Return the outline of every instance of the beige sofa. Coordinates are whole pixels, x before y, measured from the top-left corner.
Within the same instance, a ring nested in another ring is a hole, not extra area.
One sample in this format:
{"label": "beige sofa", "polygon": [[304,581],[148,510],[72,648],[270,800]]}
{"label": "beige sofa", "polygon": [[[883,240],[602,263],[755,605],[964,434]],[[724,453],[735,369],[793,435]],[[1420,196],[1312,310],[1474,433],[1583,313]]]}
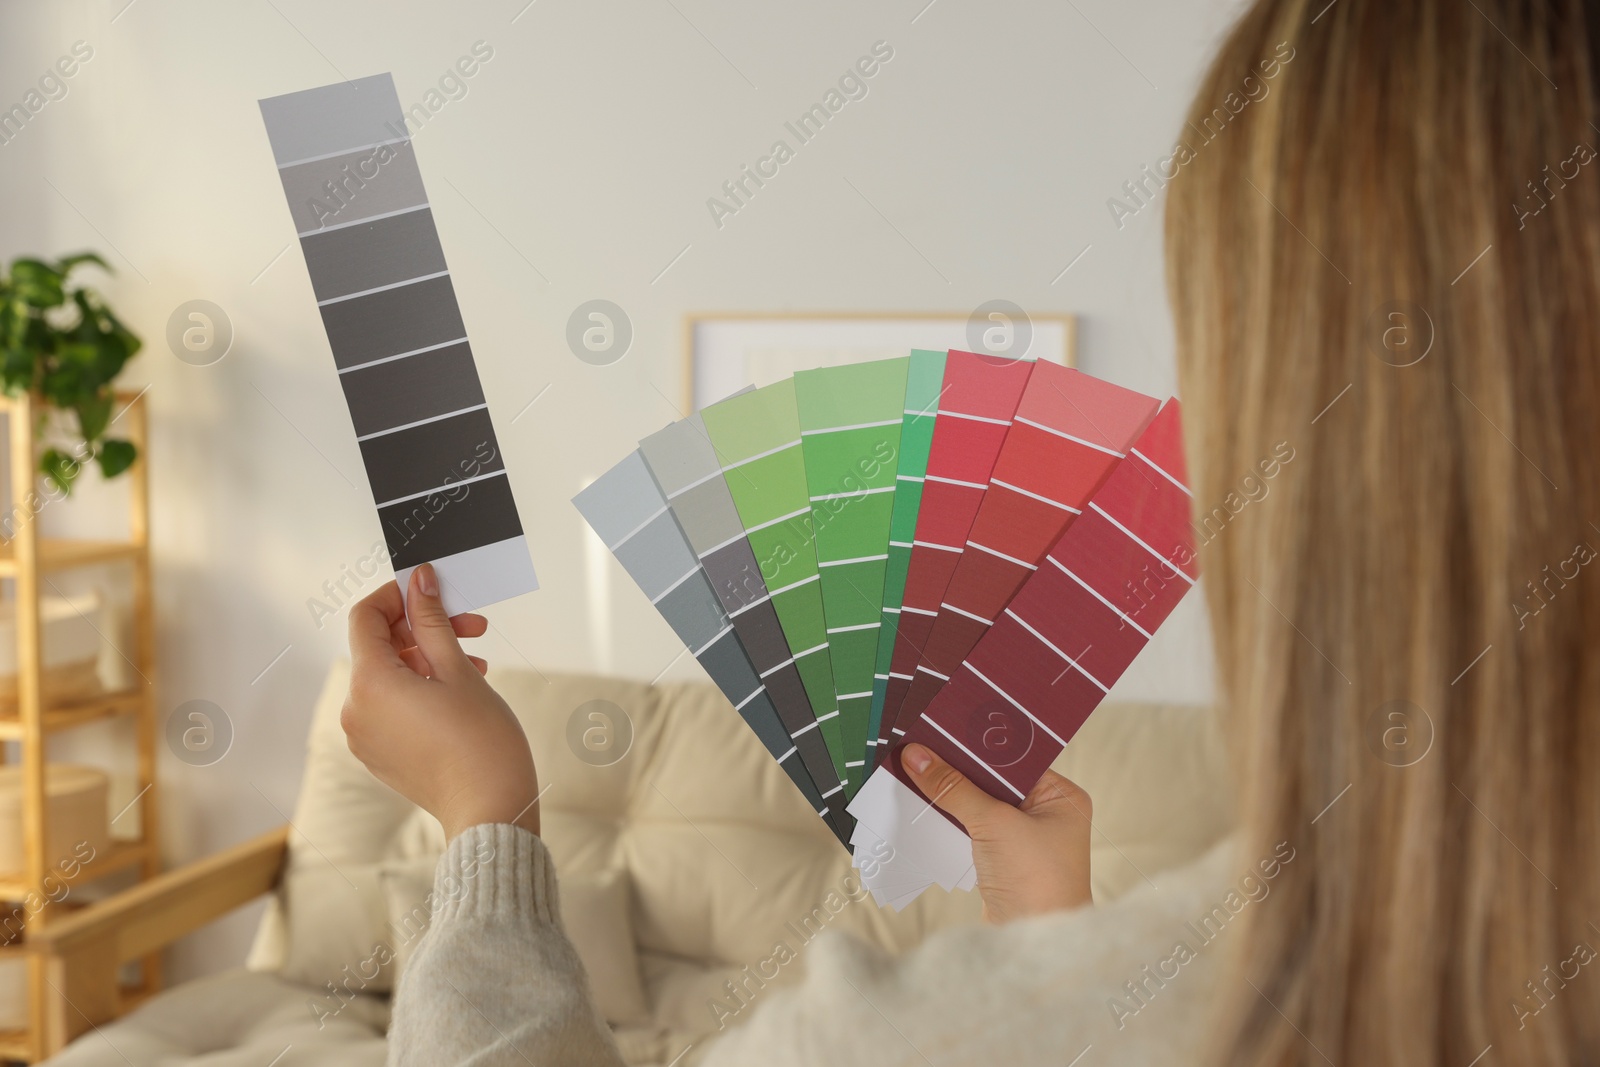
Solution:
{"label": "beige sofa", "polygon": [[[602,1006],[632,1064],[665,1064],[801,973],[807,942],[823,929],[842,931],[900,951],[945,926],[978,921],[976,895],[930,891],[902,913],[877,909],[853,877],[848,858],[715,690],[700,684],[651,686],[593,677],[500,670],[491,679],[519,715],[532,741],[541,777],[544,833],[562,872],[563,909]],[[388,990],[426,918],[431,866],[443,843],[437,823],[371,777],[349,754],[337,721],[348,667],[333,668],[314,714],[304,784],[289,830],[167,875],[133,904],[112,900],[59,923],[44,950],[56,953],[55,978],[78,996],[55,1016],[59,1038],[82,1034],[50,1063],[59,1067],[226,1065],[382,1064]],[[1104,900],[1207,849],[1229,826],[1222,760],[1210,713],[1199,707],[1109,704],[1096,713],[1056,766],[1089,789],[1097,807],[1093,865],[1096,897]],[[92,980],[120,959],[191,930],[270,886],[274,894],[246,968],[173,988],[114,1023]],[[799,958],[780,968],[769,963],[781,941]]]}

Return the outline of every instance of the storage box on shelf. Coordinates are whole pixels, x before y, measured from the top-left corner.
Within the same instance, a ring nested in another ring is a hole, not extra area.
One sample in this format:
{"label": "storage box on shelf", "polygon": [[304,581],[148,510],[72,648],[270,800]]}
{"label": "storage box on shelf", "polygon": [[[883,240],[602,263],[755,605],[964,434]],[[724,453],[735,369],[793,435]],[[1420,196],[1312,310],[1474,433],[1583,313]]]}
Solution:
{"label": "storage box on shelf", "polygon": [[[118,392],[118,431],[135,443],[140,456],[129,471],[127,540],[48,539],[39,534],[35,427],[40,408],[31,397],[0,397],[0,412],[8,421],[11,498],[1,532],[10,534],[0,546],[0,579],[11,586],[0,615],[0,764],[18,754],[16,767],[0,768],[0,819],[9,819],[14,843],[0,852],[0,998],[16,1005],[11,986],[26,987],[25,1007],[0,1019],[0,1061],[35,1062],[45,1057],[46,998],[52,983],[45,959],[29,951],[29,935],[66,918],[79,902],[73,895],[83,885],[131,869],[142,882],[158,874],[154,633],[148,534],[148,425],[143,394]],[[111,562],[127,562],[132,574],[132,646],[118,650],[133,668],[131,685],[107,692],[85,665],[85,623],[98,639],[101,631],[89,618],[97,604],[59,597],[51,573]],[[127,718],[133,725],[136,778],[127,825],[138,825],[137,839],[112,838],[88,810],[96,803],[106,808],[104,778],[85,768],[46,767],[46,740],[52,734],[111,718]],[[140,987],[119,989],[113,1010],[126,1009],[160,986],[159,956],[152,952],[140,958]],[[57,972],[55,984],[71,980]]]}

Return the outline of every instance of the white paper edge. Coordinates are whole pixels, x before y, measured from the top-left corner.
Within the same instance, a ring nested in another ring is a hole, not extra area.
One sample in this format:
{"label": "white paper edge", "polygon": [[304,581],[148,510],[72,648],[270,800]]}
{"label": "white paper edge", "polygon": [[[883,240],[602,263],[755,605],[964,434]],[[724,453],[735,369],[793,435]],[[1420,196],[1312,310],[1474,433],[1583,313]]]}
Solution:
{"label": "white paper edge", "polygon": [[[512,538],[431,561],[441,584],[441,597],[446,613],[453,616],[537,590],[539,586],[525,535]],[[414,566],[400,569],[395,574],[404,603]]]}
{"label": "white paper edge", "polygon": [[[932,877],[906,860],[903,856],[890,852],[887,860],[877,859],[879,839],[871,830],[863,827],[858,822],[856,832],[853,836],[854,854],[851,862],[860,875],[863,886],[871,891],[880,905],[904,894],[919,892],[934,884]],[[863,865],[863,858],[872,860],[870,873]]]}
{"label": "white paper edge", "polygon": [[931,887],[932,883],[902,896],[891,898],[884,903],[898,913],[917,899],[927,888]]}
{"label": "white paper edge", "polygon": [[849,813],[892,847],[895,856],[924,871],[946,890],[955,890],[965,881],[973,867],[971,840],[921,797],[904,785],[887,769],[879,767],[870,777],[847,807]]}
{"label": "white paper edge", "polygon": [[[935,884],[932,878],[912,865],[902,857],[891,853],[889,860],[877,860],[881,839],[866,826],[858,822],[852,836],[852,864],[860,876],[863,887],[869,889],[878,907],[893,907],[898,911],[928,888]],[[873,859],[871,873],[862,866],[865,858]]]}

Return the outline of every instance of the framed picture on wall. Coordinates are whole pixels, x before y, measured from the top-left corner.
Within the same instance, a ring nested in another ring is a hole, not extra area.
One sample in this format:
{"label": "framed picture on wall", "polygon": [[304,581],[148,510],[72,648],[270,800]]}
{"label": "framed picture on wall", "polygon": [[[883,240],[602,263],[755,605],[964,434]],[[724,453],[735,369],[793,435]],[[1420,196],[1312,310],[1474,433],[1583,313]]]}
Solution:
{"label": "framed picture on wall", "polygon": [[784,379],[801,370],[904,355],[913,348],[974,350],[1051,360],[1068,366],[1075,365],[1076,317],[1069,315],[1028,315],[1020,322],[1002,311],[976,320],[972,313],[821,312],[749,312],[686,314],[684,388],[689,410],[698,410],[750,385],[761,386]]}

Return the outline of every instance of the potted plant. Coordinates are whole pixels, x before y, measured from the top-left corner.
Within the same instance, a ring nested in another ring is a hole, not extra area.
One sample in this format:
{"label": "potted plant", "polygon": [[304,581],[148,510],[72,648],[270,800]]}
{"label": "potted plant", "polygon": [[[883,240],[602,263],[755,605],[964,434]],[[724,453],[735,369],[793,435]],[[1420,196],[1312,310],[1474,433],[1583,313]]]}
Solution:
{"label": "potted plant", "polygon": [[44,437],[52,410],[75,415],[76,437],[67,450],[51,446],[40,453],[39,470],[63,494],[69,494],[82,465],[92,458],[107,479],[125,472],[137,457],[135,445],[126,440],[107,436],[114,407],[113,381],[143,342],[120,322],[96,291],[74,281],[74,269],[88,263],[110,270],[98,254],[83,252],[50,263],[29,256],[13,259],[7,273],[0,275],[0,384],[9,395],[29,394],[36,403],[40,421],[36,436]]}

